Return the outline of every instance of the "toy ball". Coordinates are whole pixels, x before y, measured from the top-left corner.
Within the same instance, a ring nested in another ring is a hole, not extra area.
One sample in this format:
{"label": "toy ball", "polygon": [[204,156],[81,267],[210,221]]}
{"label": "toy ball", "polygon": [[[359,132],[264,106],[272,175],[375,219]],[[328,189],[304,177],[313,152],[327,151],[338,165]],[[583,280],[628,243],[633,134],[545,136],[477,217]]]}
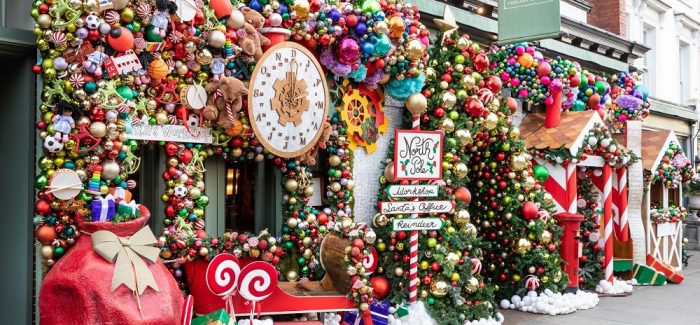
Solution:
{"label": "toy ball", "polygon": [[97,15],[91,14],[86,17],[85,22],[85,26],[90,29],[94,30],[98,29],[101,23],[100,19]]}
{"label": "toy ball", "polygon": [[588,100],[588,105],[592,107],[594,107],[600,104],[601,98],[599,94],[595,93],[596,94],[591,95]]}
{"label": "toy ball", "polygon": [[59,140],[54,137],[50,136],[47,136],[44,140],[44,147],[48,152],[52,153],[56,153],[62,150],[64,145]]}
{"label": "toy ball", "polygon": [[159,80],[164,79],[167,75],[169,69],[168,68],[167,64],[161,59],[157,59],[152,61],[149,65],[148,69],[148,73],[150,77],[156,80]]}
{"label": "toy ball", "polygon": [[116,27],[111,29],[107,37],[107,41],[110,47],[117,51],[122,52],[128,51],[133,48],[134,44],[134,37],[132,33],[129,29],[122,27]]}

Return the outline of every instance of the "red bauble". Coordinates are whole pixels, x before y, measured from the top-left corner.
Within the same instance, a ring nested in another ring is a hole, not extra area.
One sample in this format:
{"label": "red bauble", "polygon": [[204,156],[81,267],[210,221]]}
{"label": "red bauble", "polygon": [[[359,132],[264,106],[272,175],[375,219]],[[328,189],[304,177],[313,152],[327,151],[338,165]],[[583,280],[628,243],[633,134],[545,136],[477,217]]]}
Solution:
{"label": "red bauble", "polygon": [[401,232],[397,232],[397,238],[400,240],[404,240],[407,236],[406,232],[400,231]]}
{"label": "red bauble", "polygon": [[165,153],[169,156],[173,156],[177,153],[178,147],[178,146],[176,143],[172,142],[167,142],[165,146]]}
{"label": "red bauble", "polygon": [[44,216],[50,213],[51,211],[51,207],[49,202],[45,200],[38,200],[35,204],[35,212],[40,215]]}
{"label": "red bauble", "polygon": [[556,249],[556,245],[552,243],[550,243],[547,247],[548,251],[550,252],[554,252]]}
{"label": "red bauble", "polygon": [[472,197],[470,192],[467,188],[463,187],[458,187],[454,192],[455,199],[468,205],[471,201]]}
{"label": "red bauble", "polygon": [[489,63],[487,56],[483,53],[479,53],[474,59],[473,64],[475,68],[478,72],[482,72],[488,67]]}
{"label": "red bauble", "polygon": [[184,149],[186,150],[182,150],[178,155],[178,159],[182,162],[186,164],[189,164],[193,158],[193,154],[191,150],[189,149]]}
{"label": "red bauble", "polygon": [[317,219],[320,225],[326,225],[329,220],[327,213],[321,212],[317,215]]}
{"label": "red bauble", "polygon": [[532,220],[536,218],[537,218],[538,212],[539,210],[536,204],[530,201],[525,201],[527,202],[524,202],[521,208],[521,215],[524,219],[528,220]]}
{"label": "red bauble", "polygon": [[391,288],[389,282],[385,277],[381,276],[375,276],[370,279],[370,282],[375,298],[382,299],[386,297],[389,293]]}
{"label": "red bauble", "polygon": [[486,87],[490,90],[495,94],[501,91],[502,85],[501,79],[495,76],[491,76],[486,79]]}
{"label": "red bauble", "polygon": [[483,104],[480,100],[472,98],[469,98],[467,104],[467,112],[473,117],[477,117],[481,115],[484,108]]}
{"label": "red bauble", "polygon": [[364,243],[363,239],[359,238],[354,238],[352,242],[353,247],[359,248],[360,249],[364,248]]}
{"label": "red bauble", "polygon": [[434,260],[431,264],[431,270],[436,271],[434,272],[438,272],[441,268],[440,264],[435,261]]}
{"label": "red bauble", "polygon": [[46,245],[50,244],[54,241],[53,240],[57,238],[57,233],[54,227],[46,224],[40,227],[35,231],[35,235],[38,241],[43,244]]}

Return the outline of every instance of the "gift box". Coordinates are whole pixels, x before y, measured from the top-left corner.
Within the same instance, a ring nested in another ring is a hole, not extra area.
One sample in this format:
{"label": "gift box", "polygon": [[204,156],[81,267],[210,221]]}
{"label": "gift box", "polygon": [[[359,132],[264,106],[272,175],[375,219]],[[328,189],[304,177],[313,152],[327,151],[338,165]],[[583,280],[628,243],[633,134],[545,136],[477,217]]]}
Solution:
{"label": "gift box", "polygon": [[117,208],[116,213],[119,215],[134,217],[138,217],[139,215],[139,207],[138,209],[139,204],[136,204],[133,200],[129,203],[125,203],[124,200],[117,205]]}
{"label": "gift box", "polygon": [[92,216],[92,221],[111,221],[115,214],[115,203],[114,198],[108,194],[106,198],[98,197],[92,200],[91,204]]}
{"label": "gift box", "polygon": [[409,305],[405,303],[398,307],[396,311],[396,315],[400,318],[401,318],[405,317],[409,315]]}
{"label": "gift box", "polygon": [[235,320],[231,318],[229,314],[223,309],[221,309],[202,316],[197,317],[193,319],[191,325],[235,325]]}
{"label": "gift box", "polygon": [[[370,303],[370,310],[371,318],[373,325],[389,325],[389,303],[384,301],[377,300],[375,299],[371,305]],[[365,325],[364,321],[362,317],[358,317],[357,311],[350,311],[345,313],[343,320],[343,325]]]}
{"label": "gift box", "polygon": [[675,272],[675,268],[668,264],[660,261],[651,255],[649,253],[646,258],[647,265],[655,270],[660,272],[664,274],[669,282],[676,283],[674,284],[679,284],[683,282],[684,278],[683,276]]}
{"label": "gift box", "polygon": [[114,188],[110,188],[109,190],[109,194],[113,196],[116,202],[120,203],[123,202],[127,202],[125,203],[131,202],[132,198],[132,193],[128,190],[121,187],[116,187]]}
{"label": "gift box", "polygon": [[634,271],[634,277],[639,284],[662,285],[666,283],[666,279],[665,275],[649,267],[637,264],[635,264],[633,269]]}

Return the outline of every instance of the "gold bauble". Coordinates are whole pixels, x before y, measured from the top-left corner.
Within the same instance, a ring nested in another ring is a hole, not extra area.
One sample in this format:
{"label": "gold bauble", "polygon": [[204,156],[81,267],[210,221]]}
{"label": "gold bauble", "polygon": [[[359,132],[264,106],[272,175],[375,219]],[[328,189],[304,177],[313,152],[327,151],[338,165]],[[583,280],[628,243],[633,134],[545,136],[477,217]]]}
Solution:
{"label": "gold bauble", "polygon": [[120,171],[120,167],[118,163],[113,160],[107,160],[102,163],[102,167],[101,178],[107,180],[112,180],[119,176]]}
{"label": "gold bauble", "polygon": [[406,107],[413,116],[419,115],[426,111],[427,107],[427,99],[423,94],[419,93],[413,93],[407,98],[406,103]]}
{"label": "gold bauble", "polygon": [[530,241],[526,238],[521,238],[515,243],[514,247],[514,251],[522,255],[529,251],[532,247],[532,245]]}
{"label": "gold bauble", "polygon": [[[405,24],[403,18],[399,15],[392,15],[388,20],[388,24],[390,31],[390,37],[393,38],[401,38],[405,30]],[[409,42],[409,46],[410,48],[410,44]],[[410,53],[409,56],[410,58]]]}
{"label": "gold bauble", "polygon": [[50,27],[52,23],[52,17],[47,14],[42,14],[37,17],[36,21],[40,28],[41,27],[42,29],[46,29]]}
{"label": "gold bauble", "polygon": [[314,193],[314,189],[313,186],[308,186],[304,188],[304,195],[307,197],[312,197]]}
{"label": "gold bauble", "polygon": [[421,290],[420,293],[420,297],[423,298],[427,298],[429,294],[427,290]]}
{"label": "gold bauble", "polygon": [[452,119],[448,118],[442,120],[441,127],[446,133],[451,133],[454,131],[455,125],[454,127],[454,122]]}
{"label": "gold bauble", "polygon": [[552,235],[548,230],[544,230],[540,237],[540,241],[544,244],[548,244],[551,240],[552,239]]}
{"label": "gold bauble", "polygon": [[41,254],[43,258],[48,259],[52,258],[53,256],[53,247],[50,245],[43,245],[41,248]]}
{"label": "gold bauble", "polygon": [[159,112],[155,115],[156,123],[160,125],[162,125],[168,123],[168,116],[165,112],[161,111],[162,112]]}
{"label": "gold bauble", "polygon": [[520,171],[527,167],[527,160],[523,154],[517,154],[512,156],[511,161],[511,168],[512,168],[516,171]]}
{"label": "gold bauble", "polygon": [[454,222],[461,227],[465,225],[470,222],[470,213],[467,211],[469,210],[461,209],[455,214],[454,218]]}
{"label": "gold bauble", "polygon": [[293,5],[292,7],[293,9],[296,13],[298,19],[303,19],[307,17],[309,13],[309,10],[310,6],[308,0],[295,0]]}
{"label": "gold bauble", "polygon": [[332,167],[337,167],[339,164],[340,166],[341,161],[340,157],[336,155],[331,155],[329,158],[329,165]]}
{"label": "gold bauble", "polygon": [[493,113],[489,113],[487,117],[486,116],[485,124],[487,128],[487,129],[492,130],[497,127],[498,121],[498,117],[497,115]]}
{"label": "gold bauble", "polygon": [[472,294],[476,292],[477,291],[479,286],[479,282],[477,278],[475,277],[470,277],[466,284],[464,288],[468,294]]}
{"label": "gold bauble", "polygon": [[418,60],[422,58],[424,53],[424,51],[423,44],[418,40],[414,39],[409,42],[407,46],[406,51],[407,57],[411,60]]}
{"label": "gold bauble", "polygon": [[476,84],[476,82],[473,77],[469,74],[465,74],[462,80],[462,82],[464,86],[466,89],[470,89],[474,87]]}
{"label": "gold bauble", "polygon": [[460,37],[457,41],[456,44],[457,48],[461,50],[463,50],[470,46],[470,40],[464,37]]}
{"label": "gold bauble", "polygon": [[383,227],[387,225],[389,221],[386,215],[382,214],[376,214],[373,219],[373,225],[379,227]]}
{"label": "gold bauble", "polygon": [[336,193],[340,191],[342,189],[342,185],[338,182],[332,182],[330,186],[331,191]]}
{"label": "gold bauble", "polygon": [[451,252],[446,256],[446,260],[452,264],[456,266],[459,261],[459,256],[456,254],[452,252]]}
{"label": "gold bauble", "polygon": [[431,283],[430,288],[430,293],[434,296],[439,298],[443,297],[447,294],[448,286],[447,282],[440,280]]}
{"label": "gold bauble", "polygon": [[463,233],[471,238],[476,238],[477,234],[477,229],[473,224],[469,223],[467,223],[462,229],[462,231]]}
{"label": "gold bauble", "polygon": [[225,46],[226,42],[226,36],[222,31],[218,30],[213,30],[209,32],[207,39],[207,41],[208,45],[214,48],[222,48]]}
{"label": "gold bauble", "polygon": [[467,176],[469,170],[467,166],[463,163],[459,162],[461,163],[457,163],[454,168],[454,172],[457,177],[461,179]]}
{"label": "gold bauble", "polygon": [[105,136],[107,132],[107,128],[105,124],[102,122],[97,121],[92,123],[89,128],[89,131],[91,135],[97,138],[101,138]]}
{"label": "gold bauble", "polygon": [[299,276],[297,272],[293,270],[291,270],[286,273],[286,279],[291,282],[294,282],[298,280],[299,278]]}
{"label": "gold bauble", "polygon": [[549,277],[545,275],[545,276],[542,277],[541,281],[544,283],[548,283],[549,281]]}
{"label": "gold bauble", "polygon": [[205,48],[198,52],[196,56],[196,62],[201,65],[207,65],[212,62],[213,58],[213,56],[209,50]]}
{"label": "gold bauble", "polygon": [[313,252],[312,250],[307,248],[307,249],[304,250],[303,256],[308,260],[312,258],[313,256]]}
{"label": "gold bauble", "polygon": [[560,282],[562,279],[562,275],[563,277],[561,270],[558,270],[555,274],[553,280],[556,283]]}
{"label": "gold bauble", "polygon": [[288,179],[285,183],[285,189],[289,192],[295,192],[298,188],[298,182],[294,179]]}
{"label": "gold bauble", "polygon": [[341,228],[344,229],[348,229],[353,226],[353,221],[352,219],[348,217],[344,217],[341,222]]}
{"label": "gold bauble", "polygon": [[472,140],[472,139],[470,131],[465,129],[461,129],[456,131],[456,135],[462,145],[466,145],[473,141]]}
{"label": "gold bauble", "polygon": [[456,95],[449,91],[446,91],[442,94],[441,98],[444,105],[447,109],[454,107],[457,101],[457,99]]}

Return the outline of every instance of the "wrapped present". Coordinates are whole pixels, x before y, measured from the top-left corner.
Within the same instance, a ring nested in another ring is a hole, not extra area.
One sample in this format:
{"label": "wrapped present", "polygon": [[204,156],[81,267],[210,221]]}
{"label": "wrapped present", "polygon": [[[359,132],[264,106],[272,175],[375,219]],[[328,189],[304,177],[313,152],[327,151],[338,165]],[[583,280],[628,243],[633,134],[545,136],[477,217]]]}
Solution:
{"label": "wrapped present", "polygon": [[109,194],[112,195],[117,203],[124,202],[131,202],[132,198],[132,193],[128,190],[121,187],[117,187],[113,188],[109,188]]}
{"label": "wrapped present", "polygon": [[397,307],[396,314],[400,319],[409,315],[409,305],[405,303]]}
{"label": "wrapped present", "polygon": [[229,314],[223,309],[221,309],[211,313],[192,319],[191,325],[235,325],[235,320],[231,318]]}
{"label": "wrapped present", "polygon": [[99,197],[94,198],[91,203],[92,217],[92,221],[111,221],[115,214],[115,201],[112,195],[107,195],[105,198]]}
{"label": "wrapped present", "polygon": [[125,216],[134,217],[138,217],[139,215],[139,207],[138,209],[139,204],[137,204],[133,201],[126,203],[122,200],[117,206],[116,214]]}
{"label": "wrapped present", "polygon": [[683,283],[684,277],[676,272],[674,267],[666,263],[660,261],[651,255],[649,253],[646,258],[647,265],[655,270],[660,272],[664,274],[668,281],[677,284]]}
{"label": "wrapped present", "polygon": [[[390,306],[388,302],[382,301],[375,299],[370,306],[370,317],[373,325],[389,325],[389,310]],[[358,317],[357,311],[350,311],[345,313],[343,320],[343,325],[365,325],[365,322],[362,317]]]}
{"label": "wrapped present", "polygon": [[635,264],[633,268],[634,272],[634,277],[639,284],[662,285],[666,283],[666,279],[665,275],[649,267],[643,265]]}

